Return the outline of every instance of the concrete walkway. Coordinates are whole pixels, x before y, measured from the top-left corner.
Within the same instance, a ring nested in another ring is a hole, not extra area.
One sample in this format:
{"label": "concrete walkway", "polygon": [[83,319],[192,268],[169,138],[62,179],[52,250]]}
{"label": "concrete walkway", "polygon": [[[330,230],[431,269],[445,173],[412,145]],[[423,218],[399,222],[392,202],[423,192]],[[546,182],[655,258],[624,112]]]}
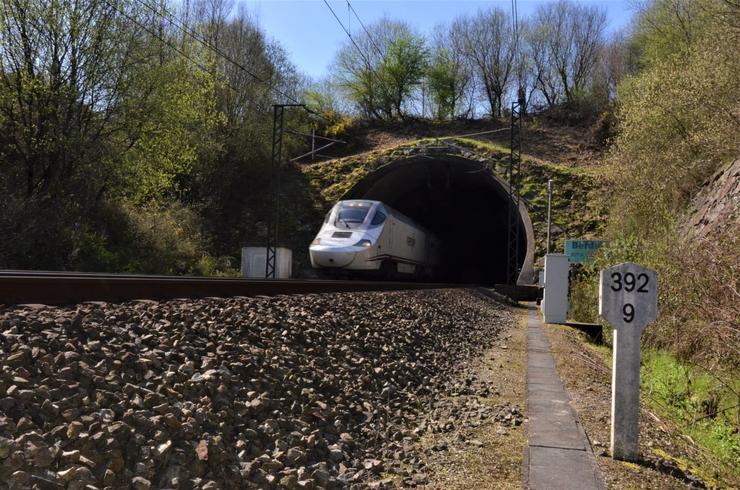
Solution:
{"label": "concrete walkway", "polygon": [[581,426],[570,404],[568,395],[561,382],[544,328],[537,309],[532,305],[529,312],[528,325],[526,412],[528,417],[527,430],[528,444],[525,450],[524,466],[524,487],[534,489],[603,489],[604,485],[596,468],[592,451]]}

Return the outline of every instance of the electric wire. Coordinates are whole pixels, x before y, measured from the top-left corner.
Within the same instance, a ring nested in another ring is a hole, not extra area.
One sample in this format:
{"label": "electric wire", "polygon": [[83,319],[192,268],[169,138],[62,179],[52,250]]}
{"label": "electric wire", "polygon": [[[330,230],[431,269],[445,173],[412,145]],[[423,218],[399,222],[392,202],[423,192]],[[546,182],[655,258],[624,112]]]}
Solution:
{"label": "electric wire", "polygon": [[345,26],[327,0],[323,0],[325,5],[327,6],[332,14],[357,50],[360,55],[363,59],[370,70],[371,64],[364,51],[360,47],[354,39],[349,31]]}
{"label": "electric wire", "polygon": [[347,0],[347,4],[349,8],[354,14],[360,25],[364,31],[372,45],[381,57],[382,58],[384,56],[381,49],[379,47],[364,24],[354,8],[351,4],[349,0]]}
{"label": "electric wire", "polygon": [[514,53],[513,57],[519,65],[518,88],[518,97],[522,90],[522,79],[520,70],[521,70],[523,63],[523,56],[520,47],[520,35],[518,19],[518,5],[517,0],[512,0],[512,20],[513,26],[514,48]]}
{"label": "electric wire", "polygon": [[504,128],[484,131],[480,132],[455,135],[448,136],[435,138],[435,140],[443,140],[452,139],[469,138],[474,136],[478,136],[502,132],[508,132],[511,130],[508,126]]}
{"label": "electric wire", "polygon": [[518,9],[517,0],[512,0],[512,20],[513,26],[514,48],[514,54],[517,58],[519,54],[519,36],[518,13]]}
{"label": "electric wire", "polygon": [[[242,71],[247,74],[255,80],[265,85],[273,92],[298,105],[302,105],[298,100],[276,87],[271,83],[228,55],[218,48],[199,36],[191,30],[176,16],[164,7],[161,8],[161,12],[144,0],[136,0],[137,2],[146,7],[156,14],[165,14],[168,20],[179,30],[186,35]],[[155,36],[163,41],[159,36]]]}
{"label": "electric wire", "polygon": [[[142,29],[150,35],[182,56],[203,72],[210,75],[212,74],[212,70],[190,56],[183,50],[163,37],[153,30],[126,12],[117,5],[108,0],[102,1],[110,7],[115,10],[131,22]],[[238,89],[233,85],[224,77],[219,77],[222,84],[233,91],[234,93],[244,95],[242,90]],[[299,103],[298,105],[311,114],[326,121],[323,116],[313,111],[304,105]],[[254,99],[244,96],[248,103],[253,106],[260,106]],[[147,6],[151,8],[148,4],[144,3]]]}
{"label": "electric wire", "polygon": [[[226,54],[215,46],[200,37],[186,26],[180,19],[164,7],[162,7],[162,12],[166,15],[168,20],[179,30],[188,36],[247,74],[257,81],[263,84],[271,91],[287,99],[296,105],[301,107],[310,114],[326,122],[326,118],[308,107],[292,96],[279,89],[269,82]],[[182,50],[174,47],[156,34],[145,28],[148,32],[167,44],[192,62],[197,63],[186,55]],[[137,0],[137,2],[145,6],[157,14],[161,13],[147,2],[143,0]],[[240,91],[229,84],[230,88],[239,94]],[[257,105],[253,100],[248,99],[252,104]],[[113,7],[117,10],[122,13],[120,9]],[[135,21],[127,16],[130,20]]]}
{"label": "electric wire", "polygon": [[327,0],[323,0],[325,5],[326,5],[343,30],[357,50],[360,56],[366,64],[366,68],[368,72],[372,78],[377,78],[378,76],[371,63],[366,53],[360,47],[354,39],[349,31],[345,26]]}
{"label": "electric wire", "polygon": [[[108,0],[103,0],[103,2],[133,23],[145,31],[150,35],[182,56],[203,72],[207,74],[211,74],[212,70],[195,60],[179,47],[169,42],[154,31]],[[223,79],[222,81],[225,86],[236,92],[240,91],[229,83],[228,80]]]}

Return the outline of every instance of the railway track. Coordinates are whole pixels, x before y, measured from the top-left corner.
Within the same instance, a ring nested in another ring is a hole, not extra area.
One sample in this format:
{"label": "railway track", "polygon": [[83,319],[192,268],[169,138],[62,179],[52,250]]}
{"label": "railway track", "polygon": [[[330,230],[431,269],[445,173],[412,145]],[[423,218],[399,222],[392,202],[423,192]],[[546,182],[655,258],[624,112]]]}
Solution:
{"label": "railway track", "polygon": [[63,272],[51,272],[10,270],[0,272],[0,305],[26,304],[66,305],[89,301],[118,302],[141,299],[158,300],[181,298],[248,296],[269,296],[289,294],[330,293],[343,292],[407,290],[414,289],[433,289],[461,287],[461,284],[347,280],[258,280],[235,278],[211,278],[187,276],[164,276]]}

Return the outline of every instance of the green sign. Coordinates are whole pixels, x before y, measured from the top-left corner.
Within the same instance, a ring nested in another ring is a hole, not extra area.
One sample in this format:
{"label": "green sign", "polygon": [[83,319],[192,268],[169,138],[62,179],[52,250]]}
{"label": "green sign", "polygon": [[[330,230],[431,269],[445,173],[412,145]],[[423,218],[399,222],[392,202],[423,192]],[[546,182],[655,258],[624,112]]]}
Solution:
{"label": "green sign", "polygon": [[565,240],[565,255],[568,256],[570,263],[586,263],[591,261],[594,254],[606,241],[600,240]]}

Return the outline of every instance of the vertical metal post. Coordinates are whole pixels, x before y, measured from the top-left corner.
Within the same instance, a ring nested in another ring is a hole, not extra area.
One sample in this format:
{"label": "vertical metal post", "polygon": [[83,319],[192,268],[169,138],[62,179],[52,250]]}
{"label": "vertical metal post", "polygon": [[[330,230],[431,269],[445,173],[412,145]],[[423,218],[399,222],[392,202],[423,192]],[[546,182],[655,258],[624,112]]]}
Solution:
{"label": "vertical metal post", "polygon": [[311,132],[312,137],[311,142],[311,160],[314,161],[315,157],[315,128],[312,128],[312,134]]}
{"label": "vertical metal post", "polygon": [[426,99],[425,84],[423,80],[422,80],[421,84],[422,98],[422,112],[421,116],[423,120],[425,118],[426,110],[425,111],[426,105]]}
{"label": "vertical metal post", "polygon": [[507,279],[509,284],[516,284],[519,273],[520,217],[519,211],[520,203],[519,182],[521,170],[521,101],[514,101],[511,106],[510,155],[508,174],[509,188],[508,229],[507,258]]}
{"label": "vertical metal post", "polygon": [[284,126],[284,112],[286,107],[300,107],[305,108],[304,104],[273,104],[273,111],[272,153],[271,158],[271,182],[274,202],[273,211],[268,221],[268,227],[266,253],[265,279],[274,279],[276,276],[276,251],[279,240],[279,230],[281,195],[281,175],[283,159],[282,154]]}
{"label": "vertical metal post", "polygon": [[547,218],[547,232],[546,253],[549,254],[551,247],[551,219],[552,197],[552,187],[553,179],[549,179],[547,186],[548,203]]}
{"label": "vertical metal post", "polygon": [[273,120],[272,145],[271,166],[274,203],[273,212],[268,223],[268,231],[266,253],[266,260],[265,279],[274,279],[276,276],[276,252],[279,236],[280,196],[280,178],[282,162],[282,147],[284,115],[284,105],[274,105]]}

